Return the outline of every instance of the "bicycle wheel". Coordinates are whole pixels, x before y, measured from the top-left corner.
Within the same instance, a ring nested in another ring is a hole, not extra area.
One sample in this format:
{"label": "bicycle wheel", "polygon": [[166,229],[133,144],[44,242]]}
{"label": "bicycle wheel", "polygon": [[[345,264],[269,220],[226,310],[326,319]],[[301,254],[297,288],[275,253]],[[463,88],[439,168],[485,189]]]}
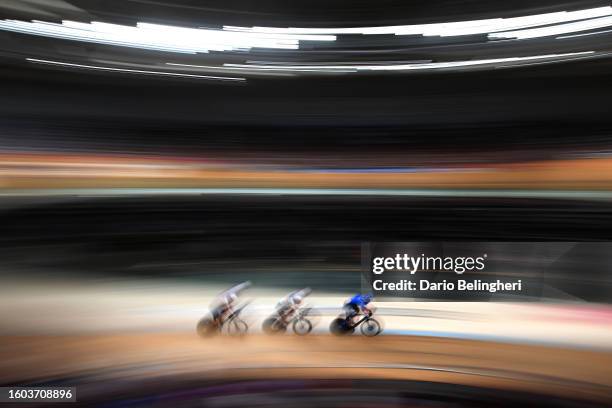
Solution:
{"label": "bicycle wheel", "polygon": [[280,334],[286,332],[286,325],[284,325],[282,321],[275,317],[271,317],[267,319],[262,323],[262,329],[265,333],[270,334]]}
{"label": "bicycle wheel", "polygon": [[311,332],[312,328],[312,324],[309,320],[304,318],[294,320],[292,327],[294,332],[294,333],[301,336],[306,335]]}
{"label": "bicycle wheel", "polygon": [[332,334],[340,336],[349,334],[353,332],[355,328],[347,326],[346,321],[344,318],[336,318],[331,322],[330,327],[330,331]]}
{"label": "bicycle wheel", "polygon": [[210,337],[218,332],[218,328],[212,318],[204,317],[198,322],[196,330],[198,334],[202,337]]}
{"label": "bicycle wheel", "polygon": [[370,337],[378,335],[381,331],[381,326],[379,322],[374,319],[371,318],[361,324],[361,328],[360,329],[363,335]]}

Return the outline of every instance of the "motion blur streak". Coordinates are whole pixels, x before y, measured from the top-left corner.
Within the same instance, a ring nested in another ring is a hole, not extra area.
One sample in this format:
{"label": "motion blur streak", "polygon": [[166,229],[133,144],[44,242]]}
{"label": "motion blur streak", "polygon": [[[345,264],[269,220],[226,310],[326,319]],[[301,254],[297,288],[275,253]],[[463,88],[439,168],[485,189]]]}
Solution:
{"label": "motion blur streak", "polygon": [[91,155],[25,154],[2,154],[0,165],[0,190],[30,189],[111,188],[224,188],[363,188],[393,188],[454,189],[459,195],[461,189],[516,190],[542,190],[609,191],[612,184],[612,159],[604,157],[509,163],[468,164],[439,167],[428,166],[384,169],[372,168],[350,169],[340,167],[335,169],[316,168],[314,163],[309,166],[265,165],[242,161],[212,162],[201,161],[196,158],[131,157]]}
{"label": "motion blur streak", "polygon": [[[481,20],[412,25],[377,27],[327,28],[281,28],[259,27],[247,28],[226,26],[225,29],[246,32],[284,34],[348,34],[379,35],[383,34],[406,35],[439,36],[443,37],[482,34],[488,34],[493,38],[516,38],[516,33],[508,33],[504,31],[544,26],[553,26],[549,29],[562,32],[583,31],[589,29],[590,25],[610,24],[609,20],[601,20],[597,17],[604,17],[612,15],[612,7],[604,7],[567,12],[567,11],[509,18],[496,18]],[[580,26],[567,26],[563,23],[571,22],[581,20],[581,24],[585,24],[584,28]]]}
{"label": "motion blur streak", "polygon": [[61,24],[45,22],[30,22],[6,21],[0,22],[0,30],[4,30],[22,33],[77,41],[92,42],[102,44],[146,49],[160,51],[165,51],[185,53],[205,53],[213,51],[247,50],[251,48],[292,49],[297,49],[299,40],[322,41],[335,41],[335,36],[323,36],[295,35],[291,34],[279,35],[251,33],[234,33],[217,30],[195,29],[140,23],[133,27],[96,22],[88,24],[69,21],[65,21]]}
{"label": "motion blur streak", "polygon": [[[291,77],[305,75],[346,75],[379,72],[396,72],[459,71],[476,68],[484,70],[566,62],[579,58],[608,58],[612,52],[607,27],[612,26],[612,6],[516,16],[420,24],[362,27],[318,27],[290,28],[258,26],[245,27],[210,23],[208,27],[201,27],[206,21],[186,21],[184,26],[139,21],[131,25],[93,21],[95,14],[79,13],[86,22],[64,20],[60,23],[50,21],[6,19],[0,21],[0,33],[18,35],[24,45],[18,48],[7,47],[3,54],[9,58],[22,58],[25,53],[28,61],[45,61],[50,66],[158,76],[167,78],[215,79],[205,73],[221,73],[230,77],[236,74],[258,77],[265,76]],[[161,66],[172,71],[160,70]]]}
{"label": "motion blur streak", "polygon": [[120,68],[107,67],[76,64],[54,61],[43,60],[31,58],[26,58],[27,61],[35,63],[54,65],[75,68],[89,69],[107,71],[128,73],[137,74],[157,75],[190,78],[216,80],[239,81],[245,81],[245,78],[221,77],[202,75],[184,74],[168,72],[153,71],[139,70]]}
{"label": "motion blur streak", "polygon": [[275,71],[323,72],[348,72],[345,70],[360,71],[391,71],[432,70],[464,67],[481,66],[489,64],[494,64],[497,66],[506,66],[519,65],[523,62],[543,60],[547,62],[556,62],[566,60],[573,57],[586,57],[596,52],[588,51],[586,52],[532,56],[478,60],[412,64],[376,65],[338,65],[334,66],[324,65],[285,65],[225,64],[226,67],[245,69]]}
{"label": "motion blur streak", "polygon": [[71,21],[64,21],[60,24],[39,21],[27,22],[8,20],[0,21],[0,29],[14,32],[65,39],[164,51],[193,53],[215,51],[247,50],[251,48],[298,49],[298,41],[336,41],[336,36],[331,34],[348,34],[379,35],[383,34],[406,35],[439,36],[443,37],[482,34],[488,34],[490,38],[533,38],[589,30],[612,25],[612,21],[608,16],[612,15],[611,6],[567,12],[559,12],[510,18],[496,18],[492,19],[403,26],[347,28],[290,28],[254,27],[250,28],[230,26],[224,26],[222,30],[200,29],[153,24],[139,23],[134,27],[97,22],[87,24]]}

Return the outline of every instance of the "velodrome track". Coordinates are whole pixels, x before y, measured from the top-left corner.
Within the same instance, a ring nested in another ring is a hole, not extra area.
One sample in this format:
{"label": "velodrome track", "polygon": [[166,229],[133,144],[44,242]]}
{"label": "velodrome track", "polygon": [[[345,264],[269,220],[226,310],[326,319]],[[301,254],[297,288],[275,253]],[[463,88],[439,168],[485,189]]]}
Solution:
{"label": "velodrome track", "polygon": [[80,283],[57,282],[39,286],[15,282],[1,290],[0,383],[15,385],[53,384],[77,386],[80,404],[124,403],[128,406],[149,405],[152,400],[168,402],[202,400],[204,406],[255,406],[262,401],[276,400],[280,406],[291,405],[291,395],[300,394],[301,404],[328,404],[355,399],[366,406],[412,406],[418,402],[453,400],[463,407],[494,403],[498,406],[597,406],[612,403],[612,351],[610,347],[610,310],[601,306],[504,304],[494,303],[430,303],[408,302],[379,303],[377,315],[385,322],[385,333],[369,339],[360,335],[338,338],[327,334],[327,325],[342,296],[314,296],[308,299],[323,312],[313,334],[302,338],[294,335],[266,336],[259,331],[260,320],[269,313],[281,292],[269,289],[252,292],[253,302],[244,316],[252,328],[245,337],[220,336],[203,339],[196,335],[194,327],[214,292],[184,285],[111,283],[84,286]]}
{"label": "velodrome track", "polygon": [[[208,313],[208,306],[218,293],[226,289],[225,285],[185,280],[153,279],[142,280],[111,278],[72,279],[67,276],[53,275],[46,274],[32,275],[28,278],[5,278],[0,289],[0,335],[92,335],[125,333],[174,332],[195,332],[196,322]],[[375,301],[376,317],[384,326],[383,335],[430,336],[516,343],[611,350],[612,310],[604,305],[569,302],[556,304],[539,302],[418,302],[417,301]],[[261,322],[274,311],[275,303],[287,293],[289,289],[265,287],[259,288],[255,284],[242,298],[249,303],[240,316],[249,323],[249,333],[260,333]],[[314,292],[306,300],[313,309],[313,334],[327,334],[330,321],[341,312],[341,306],[350,293]]]}
{"label": "velodrome track", "polygon": [[453,397],[456,403],[465,406],[486,402],[495,394],[497,406],[521,405],[521,401],[541,406],[585,406],[609,403],[612,389],[612,353],[600,351],[429,337],[395,336],[337,338],[325,334],[305,337],[252,335],[240,338],[223,337],[200,339],[190,332],[168,333],[155,332],[134,334],[35,336],[5,336],[0,339],[0,383],[5,384],[68,384],[77,386],[78,398],[82,404],[115,401],[129,403],[199,399],[203,401],[213,400],[227,404],[205,406],[243,406],[248,401],[256,406],[256,401],[272,395],[288,398],[291,392],[307,392],[309,401],[336,399],[369,391],[362,401],[367,403],[368,398],[377,398],[378,406],[401,406],[387,403],[390,396],[396,399],[413,393],[412,400]]}

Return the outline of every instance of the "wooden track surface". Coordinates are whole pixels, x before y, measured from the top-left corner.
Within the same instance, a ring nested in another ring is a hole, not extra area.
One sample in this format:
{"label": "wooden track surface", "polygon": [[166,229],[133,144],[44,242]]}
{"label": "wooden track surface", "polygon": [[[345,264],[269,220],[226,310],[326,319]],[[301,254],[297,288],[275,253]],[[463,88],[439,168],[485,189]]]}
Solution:
{"label": "wooden track surface", "polygon": [[290,335],[278,336],[249,335],[242,338],[220,337],[201,339],[192,333],[147,333],[149,334],[58,336],[0,336],[0,382],[4,384],[20,384],[72,377],[83,383],[99,381],[115,381],[183,376],[210,379],[251,379],[284,378],[332,379],[344,378],[395,379],[438,382],[535,393],[610,403],[612,394],[612,353],[601,351],[556,348],[530,345],[517,345],[467,340],[401,336],[382,336],[371,338],[356,336],[341,338],[324,335],[315,335],[302,338]]}

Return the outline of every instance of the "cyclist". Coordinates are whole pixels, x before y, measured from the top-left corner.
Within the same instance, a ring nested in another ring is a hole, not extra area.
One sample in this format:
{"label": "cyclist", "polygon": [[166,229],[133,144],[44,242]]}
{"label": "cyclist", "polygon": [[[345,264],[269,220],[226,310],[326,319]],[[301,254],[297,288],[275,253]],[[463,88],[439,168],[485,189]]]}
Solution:
{"label": "cyclist", "polygon": [[301,306],[306,296],[310,295],[312,289],[308,288],[303,289],[294,291],[290,293],[279,301],[276,306],[276,312],[279,317],[286,323]]}
{"label": "cyclist", "polygon": [[217,326],[220,326],[226,318],[234,312],[234,306],[237,302],[239,294],[244,290],[251,286],[251,281],[247,281],[232,287],[218,295],[212,303],[211,306],[211,313],[214,321]]}
{"label": "cyclist", "polygon": [[354,318],[360,313],[366,314],[372,316],[372,311],[367,305],[371,302],[373,298],[373,294],[359,294],[359,293],[346,301],[343,307],[345,314],[346,322],[352,325],[354,322]]}

